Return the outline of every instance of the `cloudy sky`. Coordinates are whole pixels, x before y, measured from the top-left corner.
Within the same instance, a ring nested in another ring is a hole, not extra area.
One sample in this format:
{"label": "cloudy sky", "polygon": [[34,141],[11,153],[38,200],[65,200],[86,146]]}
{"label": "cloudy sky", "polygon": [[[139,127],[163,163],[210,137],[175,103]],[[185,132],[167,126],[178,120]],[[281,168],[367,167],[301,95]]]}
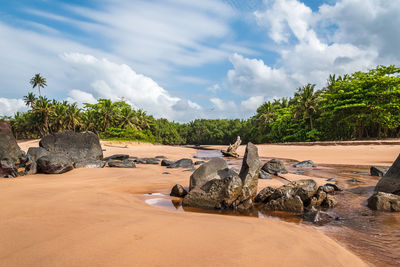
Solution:
{"label": "cloudy sky", "polygon": [[296,88],[307,83],[315,83],[319,87],[323,87],[329,74],[340,74],[369,69],[379,65],[400,64],[400,1],[374,0],[209,0],[134,0],[130,1],[118,0],[16,0],[7,2],[0,11],[0,115],[10,115],[25,108],[22,98],[30,91],[29,79],[38,72],[47,79],[48,86],[42,91],[47,97],[81,103],[93,103],[99,98],[123,99],[136,108],[142,108],[156,116],[182,122],[198,118],[247,118],[253,114],[258,106],[267,100],[292,95]]}

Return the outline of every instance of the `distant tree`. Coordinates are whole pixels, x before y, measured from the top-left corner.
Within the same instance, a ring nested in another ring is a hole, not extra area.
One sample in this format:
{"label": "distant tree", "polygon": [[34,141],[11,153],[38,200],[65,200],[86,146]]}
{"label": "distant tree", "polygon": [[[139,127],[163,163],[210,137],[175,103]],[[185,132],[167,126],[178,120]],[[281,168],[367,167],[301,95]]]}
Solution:
{"label": "distant tree", "polygon": [[37,99],[34,93],[30,92],[29,92],[27,96],[23,96],[25,97],[23,98],[25,102],[26,106],[33,108],[37,100]]}
{"label": "distant tree", "polygon": [[32,79],[31,77],[30,83],[32,86],[32,88],[38,87],[39,95],[40,96],[41,96],[41,92],[40,88],[45,88],[43,87],[47,86],[46,79],[40,75],[40,72],[39,74],[35,74],[35,75]]}
{"label": "distant tree", "polygon": [[293,99],[294,104],[295,108],[295,117],[297,118],[302,117],[304,120],[308,118],[309,119],[310,129],[313,130],[313,115],[317,112],[320,101],[320,97],[321,91],[315,91],[315,84],[308,84],[304,86],[299,88],[298,89]]}

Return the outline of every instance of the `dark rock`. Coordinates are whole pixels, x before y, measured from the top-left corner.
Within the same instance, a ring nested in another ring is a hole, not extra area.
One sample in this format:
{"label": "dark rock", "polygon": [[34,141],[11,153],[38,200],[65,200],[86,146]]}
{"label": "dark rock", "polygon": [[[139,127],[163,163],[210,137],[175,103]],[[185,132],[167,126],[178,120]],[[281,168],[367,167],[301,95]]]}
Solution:
{"label": "dark rock", "polygon": [[301,200],[305,202],[309,200],[316,194],[317,190],[317,186],[315,181],[311,179],[304,179],[302,180],[294,181],[282,186],[275,190],[274,195],[273,193],[272,199],[275,199],[283,197],[291,197],[298,196],[302,199]]}
{"label": "dark rock", "polygon": [[298,168],[308,167],[312,167],[314,166],[314,162],[311,160],[307,160],[305,161],[299,162],[293,165],[293,167]]}
{"label": "dark rock", "polygon": [[163,159],[161,162],[161,166],[168,166],[166,167],[170,166],[173,162],[174,163],[173,161],[168,161],[170,160]]}
{"label": "dark rock", "polygon": [[375,166],[371,166],[370,169],[370,175],[373,176],[383,177],[389,169],[389,167]]}
{"label": "dark rock", "polygon": [[337,201],[336,198],[331,195],[328,195],[327,193],[326,198],[322,204],[321,205],[321,206],[329,208],[333,208],[337,205]]}
{"label": "dark rock", "polygon": [[386,173],[377,184],[375,188],[375,191],[390,193],[398,195],[400,195],[400,154]]}
{"label": "dark rock", "polygon": [[162,174],[166,175],[171,173],[167,172],[163,172]]}
{"label": "dark rock", "polygon": [[166,157],[162,155],[158,155],[160,156],[157,156],[154,158],[159,159],[166,159]]}
{"label": "dark rock", "polygon": [[189,191],[196,187],[200,187],[207,182],[214,179],[220,179],[218,172],[219,171],[227,168],[228,166],[225,160],[221,158],[214,158],[209,161],[208,162],[203,164],[190,176],[190,180]]}
{"label": "dark rock", "polygon": [[59,154],[48,154],[50,155],[43,156],[38,159],[37,160],[37,166],[38,172],[40,172],[48,174],[61,174],[69,171],[73,169],[73,163],[70,159],[63,155]]}
{"label": "dark rock", "polygon": [[333,191],[343,191],[343,189],[342,189],[338,186],[336,184],[328,183],[323,186],[323,190],[327,193],[331,193],[333,192],[329,192],[327,191],[332,191],[333,188]]}
{"label": "dark rock", "polygon": [[184,197],[188,194],[186,190],[185,191],[184,187],[178,184],[176,184],[172,189],[170,195],[171,196],[180,197]]}
{"label": "dark rock", "polygon": [[335,220],[335,217],[325,212],[317,210],[312,210],[307,212],[302,215],[303,220],[306,221],[311,222],[315,224],[325,224]]}
{"label": "dark rock", "polygon": [[183,200],[182,205],[202,208],[209,209],[222,209],[235,208],[239,204],[237,200],[240,195],[242,191],[242,182],[240,178],[237,174],[233,172],[228,169],[225,169],[226,174],[221,174],[222,171],[219,172],[221,175],[226,177],[222,179],[215,179],[211,180],[204,184],[200,187],[196,187],[187,194]]}
{"label": "dark rock", "polygon": [[240,201],[243,202],[247,200],[252,200],[256,197],[258,184],[258,176],[260,171],[261,163],[259,159],[258,151],[257,147],[253,144],[249,142],[246,147],[242,165],[239,175],[242,181],[242,193],[240,197]]}
{"label": "dark rock", "polygon": [[265,204],[262,208],[262,210],[267,211],[285,211],[299,213],[303,213],[304,209],[304,206],[302,201],[300,197],[299,196],[291,197],[285,197],[287,196],[272,200],[271,200]]}
{"label": "dark rock", "polygon": [[267,203],[269,200],[272,194],[274,193],[275,189],[271,187],[266,187],[259,192],[254,200],[257,203]]}
{"label": "dark rock", "polygon": [[205,163],[205,161],[197,161],[193,164],[196,165],[201,165]]}
{"label": "dark rock", "polygon": [[337,182],[337,179],[333,178],[330,178],[326,180],[329,182]]}
{"label": "dark rock", "polygon": [[345,180],[348,182],[356,183],[360,183],[362,182],[358,180],[353,178],[354,179]]}
{"label": "dark rock", "polygon": [[91,132],[78,133],[71,131],[64,131],[64,132],[48,135],[41,139],[39,145],[51,153],[64,155],[64,156],[69,158],[73,162],[77,162],[87,160],[103,160],[103,154],[101,146],[97,135]]}
{"label": "dark rock", "polygon": [[283,162],[283,161],[276,159],[271,159],[271,160],[264,164],[262,168],[265,171],[269,173],[274,175],[278,175],[280,173],[284,174],[288,173],[288,172]]}
{"label": "dark rock", "polygon": [[272,179],[271,173],[270,175],[268,172],[267,172],[261,169],[259,173],[259,179]]}
{"label": "dark rock", "polygon": [[25,154],[25,152],[20,149],[9,126],[8,122],[0,122],[0,162],[1,160],[0,167],[0,177],[14,177],[18,176],[18,171],[14,171],[19,167],[24,165],[27,161],[27,157]]}
{"label": "dark rock", "polygon": [[193,161],[191,159],[185,158],[183,159],[181,159],[173,163],[169,166],[167,167],[170,168],[193,168]]}
{"label": "dark rock", "polygon": [[139,164],[151,164],[158,165],[160,162],[160,160],[156,158],[138,158],[137,160],[136,158],[136,163]]}
{"label": "dark rock", "polygon": [[104,158],[104,161],[117,160],[125,160],[129,158],[130,156],[126,154],[114,154],[114,155],[107,157]]}
{"label": "dark rock", "polygon": [[368,207],[374,210],[391,212],[400,211],[400,196],[388,193],[380,192],[375,192],[368,200]]}
{"label": "dark rock", "polygon": [[86,160],[88,161],[83,161],[74,163],[74,167],[77,168],[103,168],[105,166],[106,162],[107,161],[97,160]]}
{"label": "dark rock", "polygon": [[2,158],[0,161],[0,177],[9,178],[14,178],[18,176],[18,171],[12,159],[8,158]]}
{"label": "dark rock", "polygon": [[108,162],[108,166],[110,167],[117,168],[136,168],[136,166],[134,162],[126,159],[127,160],[118,161],[120,160],[113,160]]}
{"label": "dark rock", "polygon": [[43,156],[45,156],[51,154],[48,151],[41,147],[30,147],[27,152],[27,156],[28,156],[30,161],[35,162],[36,162],[36,160]]}

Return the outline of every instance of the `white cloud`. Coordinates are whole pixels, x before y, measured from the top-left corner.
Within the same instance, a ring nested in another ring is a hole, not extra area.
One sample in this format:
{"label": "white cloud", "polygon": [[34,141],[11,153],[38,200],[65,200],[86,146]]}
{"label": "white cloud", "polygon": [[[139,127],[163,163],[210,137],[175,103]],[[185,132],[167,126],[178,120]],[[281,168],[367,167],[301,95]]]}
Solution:
{"label": "white cloud", "polygon": [[22,99],[12,99],[0,97],[0,116],[12,116],[17,112],[26,111],[27,109],[27,107]]}
{"label": "white cloud", "polygon": [[265,102],[265,97],[263,96],[253,96],[241,102],[241,107],[243,110],[254,111],[261,105]]}
{"label": "white cloud", "polygon": [[237,109],[237,105],[234,102],[234,101],[223,100],[219,98],[213,97],[215,98],[210,98],[210,101],[214,106],[217,110],[222,111],[228,111],[233,112]]}
{"label": "white cloud", "polygon": [[80,106],[85,103],[93,104],[97,102],[96,98],[91,94],[80,90],[73,89],[68,93],[69,97],[66,100],[72,103],[77,102]]}

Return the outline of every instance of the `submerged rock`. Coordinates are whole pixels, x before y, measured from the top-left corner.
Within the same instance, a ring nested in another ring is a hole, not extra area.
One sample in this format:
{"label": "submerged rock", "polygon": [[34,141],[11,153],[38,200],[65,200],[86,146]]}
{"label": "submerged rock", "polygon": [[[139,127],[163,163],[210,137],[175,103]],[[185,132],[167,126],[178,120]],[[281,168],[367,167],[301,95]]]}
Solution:
{"label": "submerged rock", "polygon": [[103,160],[103,154],[101,146],[97,135],[92,132],[87,132],[79,133],[71,131],[64,131],[64,132],[48,135],[42,138],[39,145],[51,153],[56,154],[63,155],[68,158],[73,162],[77,162],[87,160]]}
{"label": "submerged rock", "polygon": [[116,154],[112,155],[103,159],[106,161],[115,160],[125,160],[129,158],[130,156],[127,154]]}
{"label": "submerged rock", "polygon": [[314,162],[311,160],[307,160],[305,161],[299,162],[293,165],[293,167],[298,168],[308,167],[312,167],[314,166]]}
{"label": "submerged rock", "polygon": [[307,212],[302,215],[303,220],[306,221],[316,224],[325,224],[335,220],[335,217],[325,212],[317,210],[312,210]]}
{"label": "submerged rock", "polygon": [[368,200],[368,207],[374,210],[392,212],[396,212],[400,211],[400,196],[388,193],[381,192],[377,192],[371,196]]}
{"label": "submerged rock", "polygon": [[136,166],[134,162],[126,159],[127,160],[118,161],[120,160],[113,160],[108,162],[108,166],[114,168],[136,168]]}
{"label": "submerged rock", "polygon": [[172,189],[170,195],[171,196],[180,197],[184,197],[188,194],[187,192],[182,185],[176,184]]}
{"label": "submerged rock", "polygon": [[280,173],[284,174],[288,173],[283,161],[276,159],[271,159],[271,160],[264,164],[262,168],[262,170],[274,175],[278,175]]}
{"label": "submerged rock", "polygon": [[69,171],[73,169],[73,162],[67,157],[63,155],[57,154],[51,154],[44,156],[40,157],[37,161],[37,164],[38,172],[42,172],[48,174],[61,174]]}
{"label": "submerged rock", "polygon": [[376,166],[371,166],[370,169],[370,175],[373,176],[383,177],[386,174],[390,167]]}
{"label": "submerged rock", "polygon": [[272,179],[271,173],[270,175],[268,172],[267,172],[261,169],[259,173],[259,179]]}

